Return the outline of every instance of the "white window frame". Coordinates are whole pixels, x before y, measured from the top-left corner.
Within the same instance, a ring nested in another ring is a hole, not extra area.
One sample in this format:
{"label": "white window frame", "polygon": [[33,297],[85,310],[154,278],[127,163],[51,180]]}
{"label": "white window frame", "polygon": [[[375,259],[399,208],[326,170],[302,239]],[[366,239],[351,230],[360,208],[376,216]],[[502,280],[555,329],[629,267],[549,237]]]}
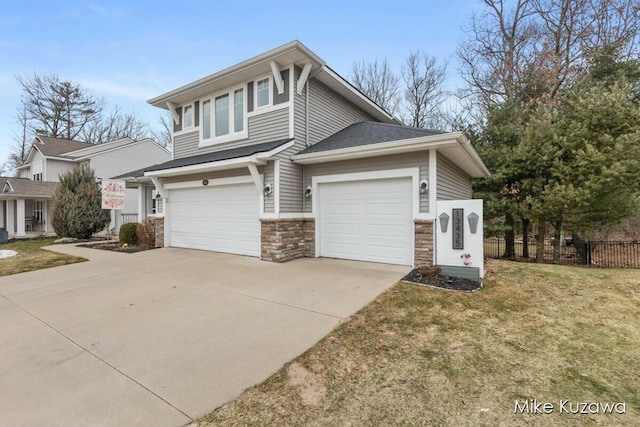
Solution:
{"label": "white window frame", "polygon": [[[264,77],[258,78],[254,81],[253,89],[254,93],[254,111],[260,110],[266,108],[273,107],[273,77],[270,75],[265,75]],[[258,106],[258,82],[263,81],[268,80],[269,87],[268,90],[269,99],[267,104],[262,106]]]}
{"label": "white window frame", "polygon": [[[247,91],[246,83],[234,86],[225,90],[200,99],[200,105],[205,101],[210,101],[210,138],[206,139],[203,136],[203,129],[200,130],[200,140],[199,147],[214,145],[248,138],[248,130]],[[215,136],[216,131],[215,126],[215,118],[216,114],[215,107],[215,99],[225,95],[229,95],[229,133],[221,136]],[[236,91],[242,89],[243,93],[243,130],[235,133],[235,104],[235,100],[234,96]],[[204,120],[204,108],[201,108],[200,114],[201,124],[200,128],[203,128],[202,124]]]}
{"label": "white window frame", "polygon": [[[200,123],[200,141],[210,141],[214,137],[213,120],[214,110],[213,112],[214,103],[214,99],[210,98],[201,98],[200,101],[200,109],[199,113]],[[207,138],[204,137],[204,130],[205,126],[204,125],[205,121],[204,112],[204,103],[209,101],[209,137]]]}
{"label": "white window frame", "polygon": [[[195,110],[194,103],[190,103],[182,106],[182,130],[190,129],[195,127]],[[187,127],[186,116],[186,108],[190,108],[192,112],[191,117],[191,125]]]}
{"label": "white window frame", "polygon": [[33,203],[33,217],[37,217],[40,223],[44,221],[44,200],[40,199],[36,199]]}

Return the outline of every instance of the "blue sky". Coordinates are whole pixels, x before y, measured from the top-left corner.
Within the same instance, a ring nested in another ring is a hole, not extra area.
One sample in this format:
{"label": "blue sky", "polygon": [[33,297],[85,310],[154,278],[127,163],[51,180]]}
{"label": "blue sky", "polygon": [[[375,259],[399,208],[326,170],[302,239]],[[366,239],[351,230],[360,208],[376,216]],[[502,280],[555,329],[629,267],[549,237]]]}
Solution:
{"label": "blue sky", "polygon": [[96,97],[104,97],[109,106],[119,105],[127,112],[135,112],[154,126],[162,111],[147,105],[146,100],[295,39],[300,40],[343,76],[348,77],[354,61],[387,58],[397,71],[410,51],[419,49],[449,62],[449,85],[453,87],[458,83],[455,56],[456,46],[463,36],[462,27],[480,6],[479,0],[417,1],[325,1],[319,2],[291,1],[141,1],[22,1],[4,3],[0,12],[0,165],[8,157],[17,125],[16,115],[21,93],[15,75],[53,74],[80,84]]}

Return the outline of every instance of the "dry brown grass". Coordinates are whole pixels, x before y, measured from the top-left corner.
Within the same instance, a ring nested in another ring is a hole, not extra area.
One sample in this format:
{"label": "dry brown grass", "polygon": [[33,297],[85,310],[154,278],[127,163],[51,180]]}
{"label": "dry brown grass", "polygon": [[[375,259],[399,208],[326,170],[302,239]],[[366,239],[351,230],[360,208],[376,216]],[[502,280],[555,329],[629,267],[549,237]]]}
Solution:
{"label": "dry brown grass", "polygon": [[58,266],[85,261],[88,259],[63,254],[42,249],[43,246],[51,245],[55,239],[41,239],[37,240],[26,240],[0,245],[0,249],[17,251],[18,255],[10,258],[0,259],[0,276],[3,276]]}
{"label": "dry brown grass", "polygon": [[[246,390],[240,397],[193,424],[198,426],[221,425],[327,425],[438,425],[453,426],[476,425],[637,425],[640,418],[640,322],[638,318],[640,303],[640,270],[602,270],[550,265],[522,264],[491,260],[484,290],[474,294],[445,292],[406,284],[397,284],[340,326],[315,346],[260,385]],[[576,415],[568,414],[532,415],[514,414],[515,400],[529,398],[558,405],[562,398],[575,402],[626,402],[627,415]]]}

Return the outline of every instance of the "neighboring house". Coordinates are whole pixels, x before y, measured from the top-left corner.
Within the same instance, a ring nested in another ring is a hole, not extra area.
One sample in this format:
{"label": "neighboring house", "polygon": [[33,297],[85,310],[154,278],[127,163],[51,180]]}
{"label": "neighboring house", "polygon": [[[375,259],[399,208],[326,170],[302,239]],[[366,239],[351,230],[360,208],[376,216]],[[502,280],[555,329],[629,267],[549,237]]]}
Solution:
{"label": "neighboring house", "polygon": [[[0,177],[0,226],[7,229],[10,237],[21,237],[29,233],[49,234],[54,232],[50,219],[52,214],[52,200],[60,175],[84,163],[94,170],[98,179],[105,178],[136,168],[170,159],[170,153],[150,139],[136,141],[126,138],[98,145],[52,137],[36,136],[25,164],[17,168],[17,178]],[[121,212],[112,212],[111,226],[117,229],[123,221],[120,213],[129,215],[132,222],[137,220],[136,214],[138,206],[137,191],[129,190],[125,196],[125,209]]]}
{"label": "neighboring house", "polygon": [[[269,261],[280,262],[302,257],[329,257],[407,265],[430,264],[433,259],[433,228],[437,200],[468,199],[472,197],[471,178],[488,176],[488,171],[464,134],[440,132],[401,126],[386,112],[347,82],[300,42],[294,41],[150,100],[150,104],[170,111],[173,118],[173,160],[119,176],[127,179],[128,186],[141,188],[146,201],[153,192],[164,199],[164,211],[157,213],[158,242],[165,245],[254,256]],[[140,218],[151,213],[151,204],[140,204]]]}

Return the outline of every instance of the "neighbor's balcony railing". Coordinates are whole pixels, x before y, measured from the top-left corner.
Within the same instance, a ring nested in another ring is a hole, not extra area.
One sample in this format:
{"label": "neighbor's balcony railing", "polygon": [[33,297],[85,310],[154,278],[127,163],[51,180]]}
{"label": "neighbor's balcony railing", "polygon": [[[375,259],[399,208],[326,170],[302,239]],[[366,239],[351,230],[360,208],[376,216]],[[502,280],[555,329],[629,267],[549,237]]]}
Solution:
{"label": "neighbor's balcony railing", "polygon": [[138,221],[138,214],[136,213],[123,213],[121,214],[122,224],[129,223],[137,223]]}

